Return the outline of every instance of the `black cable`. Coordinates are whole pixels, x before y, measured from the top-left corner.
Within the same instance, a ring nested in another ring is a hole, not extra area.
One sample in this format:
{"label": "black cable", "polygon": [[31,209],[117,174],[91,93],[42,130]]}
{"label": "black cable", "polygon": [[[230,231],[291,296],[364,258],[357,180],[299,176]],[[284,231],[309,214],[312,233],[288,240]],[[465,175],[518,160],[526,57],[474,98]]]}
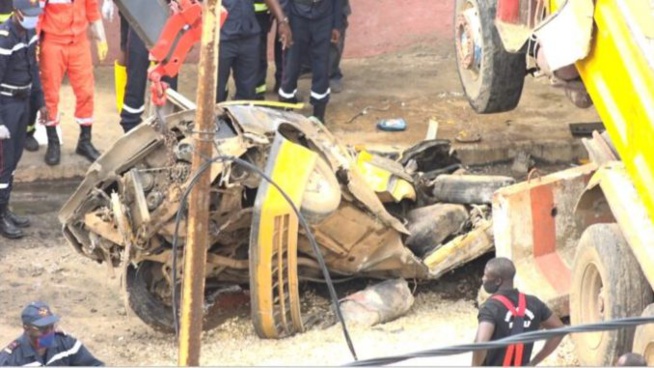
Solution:
{"label": "black cable", "polygon": [[458,345],[415,352],[401,355],[362,360],[344,365],[347,366],[375,366],[391,364],[411,359],[440,356],[456,355],[478,350],[486,350],[506,347],[506,346],[519,343],[529,343],[541,340],[546,340],[553,337],[562,336],[572,333],[581,333],[612,330],[650,323],[654,323],[654,317],[629,317],[605,322],[572,326],[546,330],[540,330],[518,334],[493,341]]}
{"label": "black cable", "polygon": [[188,187],[184,193],[181,200],[181,204],[176,216],[172,247],[174,256],[173,261],[173,309],[175,329],[177,336],[179,333],[179,323],[178,319],[176,293],[176,260],[178,232],[181,220],[181,216],[188,196],[202,173],[213,163],[217,161],[231,161],[244,167],[258,174],[270,184],[277,189],[291,207],[298,218],[312,247],[319,264],[329,291],[336,314],[341,324],[348,347],[355,361],[358,359],[338,303],[338,299],[328,270],[317,243],[306,220],[283,189],[269,177],[258,167],[249,162],[234,156],[227,156],[219,155],[204,162],[193,175]]}

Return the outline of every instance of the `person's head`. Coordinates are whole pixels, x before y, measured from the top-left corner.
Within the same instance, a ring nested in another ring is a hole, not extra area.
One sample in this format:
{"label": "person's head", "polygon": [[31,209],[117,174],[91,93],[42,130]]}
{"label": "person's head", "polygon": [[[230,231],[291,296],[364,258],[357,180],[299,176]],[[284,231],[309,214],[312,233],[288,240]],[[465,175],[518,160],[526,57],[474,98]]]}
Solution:
{"label": "person's head", "polygon": [[59,321],[59,317],[57,315],[53,314],[50,308],[45,302],[35,301],[26,306],[23,310],[21,316],[24,330],[32,345],[36,348],[46,348],[51,346],[54,340],[55,323]]}
{"label": "person's head", "polygon": [[516,273],[515,267],[512,261],[507,258],[501,257],[497,257],[488,261],[485,267],[482,279],[482,285],[485,291],[492,294],[501,289],[513,289],[513,280]]}
{"label": "person's head", "polygon": [[21,26],[25,29],[33,29],[37,26],[38,18],[42,11],[38,0],[13,0],[14,16]]}
{"label": "person's head", "polygon": [[618,358],[616,366],[647,366],[647,363],[645,359],[642,355],[635,353],[626,353]]}

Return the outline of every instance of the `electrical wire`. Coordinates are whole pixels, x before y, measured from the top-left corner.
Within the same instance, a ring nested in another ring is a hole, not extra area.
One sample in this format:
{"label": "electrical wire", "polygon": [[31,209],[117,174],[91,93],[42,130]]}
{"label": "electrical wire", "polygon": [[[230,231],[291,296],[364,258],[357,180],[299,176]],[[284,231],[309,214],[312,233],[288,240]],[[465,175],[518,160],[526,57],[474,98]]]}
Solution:
{"label": "electrical wire", "polygon": [[173,257],[173,273],[172,277],[173,281],[173,315],[176,335],[179,336],[179,327],[176,288],[177,283],[176,278],[177,273],[176,268],[178,233],[182,214],[191,191],[199,179],[202,173],[208,169],[212,163],[219,161],[222,162],[230,161],[240,165],[256,173],[278,190],[287,202],[292,208],[304,230],[314,252],[326,282],[336,315],[341,325],[346,342],[354,360],[359,360],[352,342],[343,316],[341,312],[336,293],[327,267],[314,236],[305,218],[297,208],[291,199],[282,188],[263,172],[260,168],[253,164],[237,157],[232,156],[218,155],[204,162],[193,175],[188,187],[182,196],[180,208],[178,209],[175,221],[175,228],[172,245]]}
{"label": "electrical wire", "polygon": [[546,340],[554,337],[563,336],[572,333],[583,333],[614,330],[629,327],[650,323],[654,323],[654,317],[629,317],[605,322],[564,327],[554,329],[533,331],[514,335],[504,338],[488,342],[457,345],[441,348],[420,351],[401,355],[361,360],[344,365],[347,366],[375,366],[392,364],[411,359],[441,356],[457,355],[479,350],[486,350],[507,347],[505,346],[521,343],[529,343],[541,340]]}

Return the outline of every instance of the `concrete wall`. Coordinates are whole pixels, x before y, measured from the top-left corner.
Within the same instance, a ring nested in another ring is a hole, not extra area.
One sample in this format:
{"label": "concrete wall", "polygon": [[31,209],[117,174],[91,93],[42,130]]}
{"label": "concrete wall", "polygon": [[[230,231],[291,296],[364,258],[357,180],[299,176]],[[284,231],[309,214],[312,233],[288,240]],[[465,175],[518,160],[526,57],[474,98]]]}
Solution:
{"label": "concrete wall", "polygon": [[[350,0],[353,10],[347,35],[344,57],[349,58],[356,58],[372,56],[397,50],[419,43],[442,39],[450,39],[452,35],[453,5],[455,0]],[[104,23],[109,37],[110,54],[104,64],[112,64],[118,54],[119,44],[119,22],[117,18],[111,23]],[[193,50],[186,62],[197,62],[197,50]]]}

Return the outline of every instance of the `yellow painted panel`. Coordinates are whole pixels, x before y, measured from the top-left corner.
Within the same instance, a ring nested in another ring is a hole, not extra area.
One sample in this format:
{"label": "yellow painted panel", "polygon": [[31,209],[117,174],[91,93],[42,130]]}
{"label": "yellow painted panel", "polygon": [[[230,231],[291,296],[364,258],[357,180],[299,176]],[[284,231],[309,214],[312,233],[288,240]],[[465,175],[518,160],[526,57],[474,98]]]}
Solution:
{"label": "yellow painted panel", "polygon": [[[654,179],[647,176],[654,172],[654,73],[646,57],[642,42],[646,39],[643,30],[639,28],[639,24],[632,12],[638,7],[633,4],[644,0],[597,0],[595,14],[596,29],[591,51],[587,58],[577,63],[577,68],[601,118],[648,212],[650,219],[654,219],[654,187],[647,185]],[[650,22],[654,21],[649,11]]]}

